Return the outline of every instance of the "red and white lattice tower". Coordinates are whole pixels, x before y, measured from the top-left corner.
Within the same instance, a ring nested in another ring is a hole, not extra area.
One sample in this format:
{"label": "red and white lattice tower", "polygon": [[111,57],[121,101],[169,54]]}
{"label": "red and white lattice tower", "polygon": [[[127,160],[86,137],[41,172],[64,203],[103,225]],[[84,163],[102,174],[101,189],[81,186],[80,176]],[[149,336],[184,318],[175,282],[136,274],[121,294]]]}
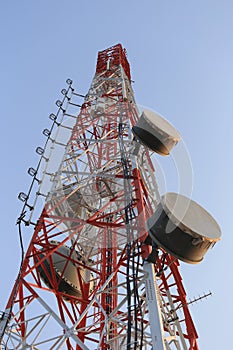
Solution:
{"label": "red and white lattice tower", "polygon": [[[156,211],[159,195],[150,150],[137,142],[133,137],[132,128],[140,117],[131,85],[130,69],[125,50],[119,44],[99,53],[95,75],[90,88],[81,106],[74,100],[81,98],[72,86],[72,81],[68,80],[68,90],[62,90],[64,97],[62,101],[57,101],[58,113],[49,117],[53,122],[50,130],[43,130],[47,140],[45,148],[38,147],[37,152],[41,157],[37,169],[30,168],[29,173],[34,178],[28,194],[20,193],[20,199],[25,203],[17,225],[25,223],[33,233],[26,252],[23,256],[19,274],[1,318],[0,328],[2,349],[160,349],[198,350],[197,335],[188,307],[180,273],[178,260],[161,249],[153,248],[145,226],[146,220]],[[44,197],[43,211],[38,214],[37,203]],[[36,188],[34,204],[29,204],[34,187]]]}

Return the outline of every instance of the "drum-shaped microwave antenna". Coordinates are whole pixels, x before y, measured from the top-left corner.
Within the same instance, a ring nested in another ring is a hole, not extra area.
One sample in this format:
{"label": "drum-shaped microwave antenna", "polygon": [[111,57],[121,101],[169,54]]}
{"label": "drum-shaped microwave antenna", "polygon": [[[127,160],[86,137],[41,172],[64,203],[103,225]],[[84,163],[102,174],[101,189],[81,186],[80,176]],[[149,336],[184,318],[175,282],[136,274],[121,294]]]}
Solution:
{"label": "drum-shaped microwave antenna", "polygon": [[219,226],[215,220],[207,211],[194,201],[180,194],[172,193],[167,193],[162,198],[157,210],[147,222],[148,233],[158,246],[162,247],[163,249],[177,258],[188,263],[196,264],[202,261],[205,254],[221,237],[221,231]]}
{"label": "drum-shaped microwave antenna", "polygon": [[[69,247],[63,245],[57,248],[55,252],[51,254],[52,261],[52,265],[51,267],[50,259],[46,258],[43,262],[38,268],[39,273],[42,279],[45,283],[50,289],[54,289],[50,282],[52,274],[55,273],[58,286],[58,292],[66,294],[63,299],[69,300],[69,295],[76,297],[82,297],[82,284],[90,282],[90,290],[92,290],[94,285],[93,281],[93,277],[89,270],[85,268],[85,266],[82,260],[82,256],[76,251],[72,251]],[[54,241],[49,242],[54,245],[54,247],[58,246],[60,242]],[[45,257],[45,253],[41,250],[40,257],[41,258]],[[75,263],[78,262],[79,264]],[[52,268],[54,271],[53,273]]]}
{"label": "drum-shaped microwave antenna", "polygon": [[180,133],[166,120],[160,115],[152,111],[148,110],[144,110],[136,125],[132,129],[134,135],[137,140],[141,143],[148,147],[152,150],[161,155],[168,155],[172,149],[177,143],[181,138]]}

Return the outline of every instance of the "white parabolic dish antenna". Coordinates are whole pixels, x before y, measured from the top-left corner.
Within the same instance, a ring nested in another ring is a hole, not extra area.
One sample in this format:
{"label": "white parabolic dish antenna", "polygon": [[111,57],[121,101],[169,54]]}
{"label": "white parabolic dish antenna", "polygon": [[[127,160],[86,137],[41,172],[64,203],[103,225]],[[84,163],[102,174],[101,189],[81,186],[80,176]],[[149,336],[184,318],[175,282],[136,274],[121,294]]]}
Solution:
{"label": "white parabolic dish antenna", "polygon": [[152,150],[161,155],[168,155],[172,149],[177,143],[181,138],[180,134],[170,123],[159,114],[149,110],[145,109],[142,114],[137,123],[132,129],[135,136],[138,141],[148,147]]}
{"label": "white parabolic dish antenna", "polygon": [[204,255],[221,237],[221,230],[218,224],[212,216],[202,207],[194,201],[183,195],[175,193],[166,193],[162,198],[157,210],[147,223],[149,233],[151,237],[157,244],[176,257],[184,261],[191,263],[198,263],[203,259]]}

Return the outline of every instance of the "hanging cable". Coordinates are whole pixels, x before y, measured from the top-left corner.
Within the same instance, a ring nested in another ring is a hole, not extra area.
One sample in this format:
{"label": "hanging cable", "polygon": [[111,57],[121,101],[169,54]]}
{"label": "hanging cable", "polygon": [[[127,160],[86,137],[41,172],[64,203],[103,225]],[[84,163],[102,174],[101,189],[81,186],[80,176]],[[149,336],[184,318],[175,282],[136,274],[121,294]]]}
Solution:
{"label": "hanging cable", "polygon": [[[143,326],[143,318],[142,307],[138,291],[137,284],[138,279],[139,275],[139,270],[140,254],[138,254],[137,258],[136,267],[136,271],[135,284],[136,282],[135,291],[137,303],[137,308],[139,312],[140,318],[140,335],[139,350],[142,350],[143,344],[144,329]],[[137,240],[137,251],[139,251],[139,244]]]}
{"label": "hanging cable", "polygon": [[[21,252],[21,260],[18,274],[16,280],[14,294],[12,298],[12,302],[7,316],[4,312],[2,315],[2,320],[5,316],[6,321],[0,335],[0,345],[3,346],[2,344],[2,340],[3,336],[4,335],[9,322],[12,314],[13,305],[16,297],[17,295],[19,282],[20,280],[20,276],[25,254],[24,251],[23,241],[21,227],[21,222],[23,221],[18,219],[17,221],[19,237]],[[10,332],[6,341],[6,346],[7,344],[10,336]],[[23,215],[24,217],[25,213],[25,212],[21,214],[21,216]]]}
{"label": "hanging cable", "polygon": [[134,350],[138,349],[137,348],[137,341],[138,335],[137,337],[138,330],[137,313],[137,297],[136,293],[137,285],[137,279],[135,265],[135,245],[133,245],[132,254],[132,264],[133,282],[133,287],[134,309],[134,326],[135,330],[134,335]]}
{"label": "hanging cable", "polygon": [[[124,212],[125,216],[125,221],[127,237],[127,257],[126,278],[127,300],[128,317],[127,320],[127,350],[131,350],[132,338],[131,340],[132,330],[132,324],[131,320],[132,316],[132,304],[131,300],[132,296],[131,286],[131,282],[133,282],[134,304],[134,324],[135,328],[134,337],[134,350],[137,346],[137,306],[135,290],[137,289],[135,278],[135,263],[134,258],[135,252],[133,249],[134,244],[133,241],[133,234],[132,229],[130,225],[135,217],[135,214],[133,209],[132,192],[130,181],[131,176],[131,172],[127,155],[124,145],[123,134],[123,124],[121,121],[118,126],[118,133],[119,145],[121,153],[121,161],[123,170],[124,180],[125,204]],[[130,275],[130,263],[132,264],[132,268],[133,276]],[[132,258],[133,261],[131,261],[131,256]]]}

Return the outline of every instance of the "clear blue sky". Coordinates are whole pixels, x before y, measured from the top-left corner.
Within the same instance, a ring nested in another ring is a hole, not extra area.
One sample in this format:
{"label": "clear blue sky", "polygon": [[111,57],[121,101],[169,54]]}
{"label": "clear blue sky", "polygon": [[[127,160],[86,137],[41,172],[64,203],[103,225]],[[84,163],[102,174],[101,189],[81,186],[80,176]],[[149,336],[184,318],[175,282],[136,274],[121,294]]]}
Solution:
{"label": "clear blue sky", "polygon": [[[199,336],[200,350],[210,350],[229,349],[233,308],[231,292],[233,287],[233,279],[231,271],[233,239],[232,230],[232,209],[233,193],[232,189],[233,169],[232,161],[233,107],[233,4],[232,0],[162,0],[74,1],[44,1],[2,1],[0,8],[1,130],[0,146],[1,158],[1,195],[0,309],[3,310],[17,273],[20,259],[20,252],[17,229],[15,223],[22,207],[16,196],[21,191],[26,191],[31,181],[26,169],[37,164],[38,158],[34,149],[45,142],[41,131],[50,125],[48,115],[56,110],[55,101],[61,96],[60,91],[65,85],[66,78],[72,78],[80,93],[86,93],[95,72],[97,52],[119,42],[127,49],[134,85],[135,96],[138,103],[160,112],[180,131],[191,158],[194,177],[193,198],[208,210],[217,220],[222,228],[223,238],[206,256],[203,263],[193,266],[181,263],[181,271],[185,287],[190,298],[211,290],[213,296],[190,307]],[[165,167],[167,188],[172,191],[177,189],[167,158],[160,164]]]}

